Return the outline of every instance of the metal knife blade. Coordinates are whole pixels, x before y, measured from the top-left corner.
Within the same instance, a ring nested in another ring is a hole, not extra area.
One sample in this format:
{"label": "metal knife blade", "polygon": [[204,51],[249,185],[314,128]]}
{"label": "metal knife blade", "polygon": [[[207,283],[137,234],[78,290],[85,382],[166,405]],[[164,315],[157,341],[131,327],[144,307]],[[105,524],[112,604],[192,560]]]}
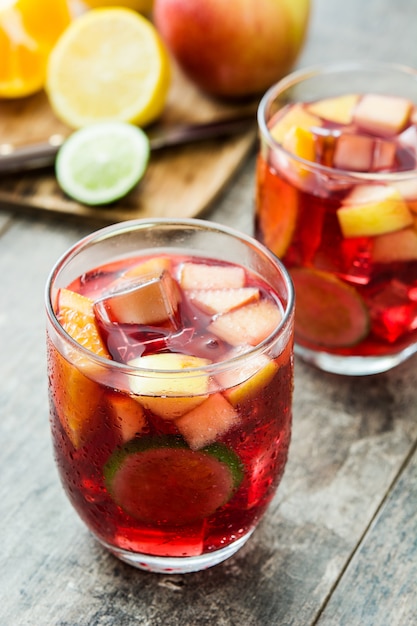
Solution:
{"label": "metal knife blade", "polygon": [[[255,126],[256,118],[255,112],[237,117],[228,117],[206,123],[201,123],[175,126],[157,131],[149,135],[151,152],[191,143],[230,136],[244,132]],[[45,142],[37,143],[20,146],[14,146],[10,144],[0,144],[0,174],[5,173],[19,172],[47,167],[53,165],[59,149],[66,139],[60,135],[53,135]]]}

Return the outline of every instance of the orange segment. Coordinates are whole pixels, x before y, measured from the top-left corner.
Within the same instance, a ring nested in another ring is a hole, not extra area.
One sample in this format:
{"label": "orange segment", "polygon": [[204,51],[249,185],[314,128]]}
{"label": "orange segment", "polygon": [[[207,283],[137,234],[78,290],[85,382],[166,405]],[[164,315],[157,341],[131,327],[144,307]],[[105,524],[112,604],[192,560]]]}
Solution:
{"label": "orange segment", "polygon": [[77,449],[86,444],[93,435],[99,423],[99,415],[98,410],[102,397],[102,389],[97,383],[90,379],[62,356],[51,343],[49,349],[48,368],[51,381],[52,396],[51,398],[62,426],[73,446]]}
{"label": "orange segment", "polygon": [[6,0],[0,0],[0,97],[7,98],[23,97],[40,90],[43,86],[45,81],[47,61],[51,50],[60,35],[70,23],[71,19],[67,0]]}
{"label": "orange segment", "polygon": [[[85,445],[93,434],[99,423],[98,409],[102,398],[102,389],[99,384],[87,377],[94,373],[94,365],[86,358],[78,354],[73,354],[74,364],[68,361],[53,348],[50,354],[50,369],[55,391],[53,400],[59,418],[64,429],[75,448]],[[93,300],[64,288],[59,291],[57,318],[64,329],[74,340],[95,354],[103,357],[111,358],[99,334],[93,311]]]}
{"label": "orange segment", "polygon": [[285,134],[283,141],[283,147],[292,154],[305,160],[315,162],[315,143],[314,136],[312,132],[301,127],[294,126]]}
{"label": "orange segment", "polygon": [[268,167],[267,163],[260,157],[257,163],[257,176],[259,183],[257,189],[257,229],[261,236],[263,243],[279,258],[284,257],[291,243],[295,230],[298,212],[298,192],[295,187],[281,180]]}
{"label": "orange segment", "polygon": [[95,354],[102,357],[111,358],[101,338],[95,317],[92,300],[75,292],[65,289],[61,289],[59,294],[57,318],[64,329],[71,337],[81,345]]}
{"label": "orange segment", "polygon": [[292,107],[276,120],[273,119],[270,129],[270,133],[274,140],[282,144],[286,134],[294,127],[298,127],[309,131],[313,127],[321,127],[323,124],[320,118],[310,113],[300,104],[297,104]]}

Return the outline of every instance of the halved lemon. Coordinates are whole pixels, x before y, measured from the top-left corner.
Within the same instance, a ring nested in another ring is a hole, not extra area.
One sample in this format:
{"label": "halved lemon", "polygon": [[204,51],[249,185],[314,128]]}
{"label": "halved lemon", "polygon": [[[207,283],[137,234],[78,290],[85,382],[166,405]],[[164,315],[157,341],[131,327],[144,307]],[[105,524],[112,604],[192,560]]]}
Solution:
{"label": "halved lemon", "polygon": [[151,21],[134,11],[126,8],[94,8],[74,20],[59,39],[49,58],[47,73],[46,89],[51,106],[58,118],[72,128],[78,128],[103,120],[115,120],[134,123],[144,127],[159,117],[165,106],[170,84],[170,61],[164,45]]}
{"label": "halved lemon", "polygon": [[106,7],[115,6],[115,5],[132,9],[141,13],[147,14],[151,12],[153,5],[153,0],[116,0],[95,0],[83,0],[84,4],[91,8]]}

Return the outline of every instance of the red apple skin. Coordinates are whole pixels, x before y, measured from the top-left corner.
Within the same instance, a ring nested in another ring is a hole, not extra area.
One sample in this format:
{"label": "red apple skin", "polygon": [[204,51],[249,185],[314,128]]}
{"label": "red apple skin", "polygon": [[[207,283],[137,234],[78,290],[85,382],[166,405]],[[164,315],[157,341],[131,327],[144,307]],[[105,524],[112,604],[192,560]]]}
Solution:
{"label": "red apple skin", "polygon": [[218,97],[235,98],[259,95],[291,70],[303,46],[308,28],[310,12],[310,0],[155,0],[153,12],[154,23],[179,66],[188,77],[205,92]]}

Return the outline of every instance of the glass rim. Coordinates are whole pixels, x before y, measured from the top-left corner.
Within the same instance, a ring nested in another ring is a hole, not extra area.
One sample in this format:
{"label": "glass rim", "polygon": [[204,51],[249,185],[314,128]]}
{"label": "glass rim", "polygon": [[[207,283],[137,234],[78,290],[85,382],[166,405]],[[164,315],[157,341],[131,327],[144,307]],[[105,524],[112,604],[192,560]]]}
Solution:
{"label": "glass rim", "polygon": [[[156,217],[129,220],[103,227],[83,237],[67,249],[56,261],[49,273],[44,290],[46,311],[48,319],[58,336],[80,354],[86,356],[92,362],[101,367],[113,368],[117,371],[132,375],[140,375],[148,377],[164,375],[171,377],[177,374],[193,376],[208,374],[212,371],[218,373],[264,352],[266,348],[278,340],[288,327],[289,321],[294,312],[295,294],[293,284],[288,271],[280,259],[254,238],[228,226],[212,221],[194,218],[172,218]],[[55,313],[51,298],[54,281],[62,267],[90,244],[110,239],[116,234],[138,230],[145,230],[157,226],[175,226],[194,227],[196,230],[216,232],[230,236],[255,249],[276,267],[284,281],[287,297],[287,301],[281,321],[274,331],[258,344],[230,358],[202,366],[178,369],[139,368],[94,354],[71,337],[60,324]]]}
{"label": "glass rim", "polygon": [[417,176],[417,167],[411,170],[405,170],[394,172],[376,172],[370,173],[336,168],[313,162],[298,156],[287,150],[278,142],[272,136],[266,122],[266,110],[272,100],[280,93],[306,79],[328,75],[336,73],[358,71],[358,73],[372,70],[379,71],[390,71],[415,79],[417,89],[417,69],[404,64],[380,61],[366,61],[362,63],[358,61],[344,61],[324,64],[319,64],[298,69],[285,76],[269,88],[262,97],[257,108],[257,119],[258,127],[262,136],[267,142],[271,149],[278,150],[288,157],[308,168],[326,175],[349,177],[363,183],[370,182],[380,183],[395,182],[413,179]]}

